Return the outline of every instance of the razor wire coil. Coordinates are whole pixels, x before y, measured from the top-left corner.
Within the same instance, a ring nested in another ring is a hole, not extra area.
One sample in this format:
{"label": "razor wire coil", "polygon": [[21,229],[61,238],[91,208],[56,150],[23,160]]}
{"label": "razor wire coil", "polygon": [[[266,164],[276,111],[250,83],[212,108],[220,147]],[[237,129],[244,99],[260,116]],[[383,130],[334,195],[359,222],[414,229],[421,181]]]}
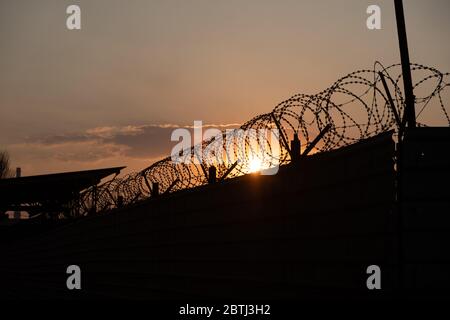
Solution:
{"label": "razor wire coil", "polygon": [[[381,81],[380,72],[384,75],[393,99],[394,107],[399,115],[403,115],[405,108],[405,101],[401,87],[402,74],[400,64],[395,64],[385,67],[377,61],[373,68],[354,71],[340,78],[328,88],[316,94],[297,94],[277,105],[271,112],[259,115],[246,122],[238,129],[211,138],[182,152],[174,162],[171,156],[160,160],[140,172],[134,172],[121,177],[116,177],[97,186],[93,186],[82,193],[80,199],[80,215],[86,215],[92,212],[102,212],[117,207],[131,205],[154,195],[153,185],[157,184],[161,193],[168,193],[200,186],[208,183],[206,166],[214,165],[217,170],[217,177],[228,179],[251,172],[251,164],[255,157],[255,144],[259,149],[259,155],[263,154],[261,166],[267,168],[284,165],[291,161],[287,144],[280,143],[280,137],[289,142],[294,133],[298,135],[303,149],[308,147],[316,136],[326,127],[330,128],[315,147],[314,153],[329,151],[352,144],[390,130],[398,128],[393,110]],[[425,110],[434,102],[435,113],[450,126],[450,118],[442,96],[444,91],[449,85],[449,73],[443,73],[434,68],[418,64],[411,64],[412,75],[418,79],[413,85],[418,121]],[[274,142],[257,132],[279,128],[277,149]],[[427,126],[426,122],[418,122],[418,126]]]}

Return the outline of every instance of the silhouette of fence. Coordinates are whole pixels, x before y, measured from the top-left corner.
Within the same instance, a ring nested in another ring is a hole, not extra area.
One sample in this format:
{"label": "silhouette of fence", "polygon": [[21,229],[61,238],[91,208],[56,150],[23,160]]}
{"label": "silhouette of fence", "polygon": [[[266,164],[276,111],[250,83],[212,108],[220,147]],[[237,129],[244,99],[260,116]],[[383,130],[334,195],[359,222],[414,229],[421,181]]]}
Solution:
{"label": "silhouette of fence", "polygon": [[[396,266],[393,204],[395,200],[394,145],[391,131],[378,136],[334,151],[312,155],[297,165],[284,165],[276,176],[245,175],[216,184],[212,184],[172,193],[167,196],[114,211],[106,215],[94,215],[82,219],[57,221],[62,226],[43,230],[38,234],[17,237],[9,243],[2,242],[0,273],[9,275],[3,280],[1,296],[28,298],[109,298],[169,299],[222,298],[263,299],[287,297],[291,298],[321,296],[335,292],[341,297],[347,293],[358,295],[368,294],[365,284],[367,265],[379,264],[383,271],[383,294],[389,294],[395,285],[393,274]],[[66,290],[64,270],[71,264],[78,264],[82,270],[82,290]]]}
{"label": "silhouette of fence", "polygon": [[[222,180],[242,175],[250,172],[251,161],[255,155],[255,143],[260,149],[258,154],[262,161],[262,167],[266,168],[285,165],[291,161],[288,139],[297,133],[304,149],[313,148],[313,141],[324,128],[329,128],[314,147],[316,153],[333,150],[363,140],[394,128],[400,136],[405,125],[403,118],[405,100],[400,85],[402,79],[401,64],[395,64],[384,68],[381,63],[376,62],[373,68],[355,71],[339,79],[330,87],[317,94],[297,94],[276,106],[271,112],[259,115],[245,123],[238,129],[207,140],[182,152],[181,161],[174,162],[170,156],[165,158],[138,172],[131,173],[123,177],[117,177],[98,186],[90,188],[83,193],[80,201],[81,215],[86,215],[91,212],[100,212],[116,207],[133,204],[160,193],[167,193],[200,186],[208,183],[207,166],[216,166],[218,179]],[[443,73],[434,68],[418,64],[411,64],[412,74],[419,80],[413,85],[419,127],[428,125],[420,122],[420,117],[424,110],[431,107],[438,108],[441,118],[450,126],[450,118],[442,97],[443,90],[448,87],[449,73]],[[267,130],[278,129],[278,150],[274,151],[274,142],[257,134],[263,129]]]}
{"label": "silhouette of fence", "polygon": [[[274,109],[271,114],[259,116],[241,127],[246,128],[265,127],[277,121],[286,136],[295,128],[303,141],[308,141],[302,149],[304,154],[319,130],[329,124],[331,128],[316,147],[316,153],[295,165],[287,165],[291,160],[288,149],[284,146],[279,154],[280,172],[275,176],[243,175],[249,168],[242,164],[236,165],[222,184],[208,184],[202,168],[197,167],[198,175],[183,175],[192,172],[167,158],[138,173],[111,180],[98,188],[98,211],[122,205],[135,204],[102,216],[94,215],[83,219],[50,221],[61,226],[17,233],[2,244],[0,271],[7,276],[0,294],[29,298],[82,297],[171,298],[263,298],[343,296],[352,295],[359,297],[369,294],[365,285],[367,265],[377,264],[382,268],[383,296],[394,294],[397,288],[414,289],[408,293],[427,295],[441,289],[446,296],[450,281],[447,275],[450,259],[446,245],[450,223],[448,215],[449,128],[416,128],[407,130],[401,144],[394,145],[391,129],[396,129],[400,139],[402,111],[396,117],[393,110],[401,110],[403,101],[398,93],[391,96],[401,105],[391,109],[381,97],[386,91],[372,88],[346,107],[375,94],[374,99],[384,113],[373,111],[367,116],[372,125],[359,124],[360,130],[349,124],[344,129],[336,116],[330,116],[328,122],[320,122],[320,114],[311,122],[300,116],[297,124],[288,117],[306,108],[302,99],[293,98]],[[83,290],[76,292],[66,290],[63,277],[65,268],[72,263],[78,263],[83,269]],[[447,84],[443,79],[449,75],[435,73],[438,87],[434,86],[428,99],[421,98],[416,90],[418,105],[424,108],[435,97],[446,119],[447,115],[441,94]],[[139,201],[151,197],[152,182],[157,182],[168,195],[155,201]],[[358,72],[340,83],[356,82],[362,86],[367,86]],[[392,90],[398,79],[385,76]],[[377,86],[381,84],[376,72],[370,71]],[[306,139],[301,124],[303,120],[310,138]],[[418,66],[417,70],[432,72],[427,68]]]}

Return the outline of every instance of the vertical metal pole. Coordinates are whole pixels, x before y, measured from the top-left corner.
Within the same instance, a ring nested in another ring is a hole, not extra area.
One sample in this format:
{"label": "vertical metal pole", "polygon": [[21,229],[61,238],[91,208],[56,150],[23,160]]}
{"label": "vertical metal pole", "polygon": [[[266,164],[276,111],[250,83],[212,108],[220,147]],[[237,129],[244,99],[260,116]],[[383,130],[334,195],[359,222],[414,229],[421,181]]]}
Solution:
{"label": "vertical metal pole", "polygon": [[159,196],[159,183],[157,182],[153,182],[152,187],[152,196],[155,197]]}
{"label": "vertical metal pole", "polygon": [[416,121],[413,91],[408,48],[406,30],[403,6],[402,0],[394,0],[397,26],[398,37],[400,50],[402,69],[404,85],[405,101],[405,112],[404,116],[409,127],[411,128],[416,126]]}
{"label": "vertical metal pole", "polygon": [[97,185],[94,186],[93,195],[93,203],[94,201],[93,210],[93,214],[96,214],[97,212]]}
{"label": "vertical metal pole", "polygon": [[212,165],[208,169],[208,183],[211,184],[216,182],[217,180],[217,171],[216,167]]}
{"label": "vertical metal pole", "polygon": [[[21,217],[21,211],[15,211],[14,214],[14,219],[20,219]],[[16,178],[20,178],[21,176],[21,169],[22,168],[18,167],[16,169]]]}

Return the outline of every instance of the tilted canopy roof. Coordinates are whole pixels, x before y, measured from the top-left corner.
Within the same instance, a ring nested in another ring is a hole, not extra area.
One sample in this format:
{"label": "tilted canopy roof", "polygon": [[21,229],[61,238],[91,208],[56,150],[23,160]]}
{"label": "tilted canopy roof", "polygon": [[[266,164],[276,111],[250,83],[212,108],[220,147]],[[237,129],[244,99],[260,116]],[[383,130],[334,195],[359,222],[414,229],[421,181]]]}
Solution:
{"label": "tilted canopy roof", "polygon": [[11,205],[16,205],[28,203],[39,203],[53,201],[60,203],[71,199],[81,191],[91,186],[97,185],[102,179],[112,174],[119,174],[124,167],[114,167],[101,169],[72,172],[30,176],[16,178],[0,179],[0,209],[4,209]]}

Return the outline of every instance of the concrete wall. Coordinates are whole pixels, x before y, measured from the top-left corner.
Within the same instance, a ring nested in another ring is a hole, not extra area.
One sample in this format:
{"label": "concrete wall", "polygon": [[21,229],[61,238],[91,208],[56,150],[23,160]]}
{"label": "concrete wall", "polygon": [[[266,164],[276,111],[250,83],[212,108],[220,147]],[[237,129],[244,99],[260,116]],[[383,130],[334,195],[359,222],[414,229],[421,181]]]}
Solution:
{"label": "concrete wall", "polygon": [[450,296],[448,289],[450,285],[450,128],[418,128],[409,132],[405,139],[402,151],[401,192],[402,205],[401,209],[402,221],[402,261],[404,265],[404,282],[407,289],[411,292],[426,292],[431,295],[436,294]]}

